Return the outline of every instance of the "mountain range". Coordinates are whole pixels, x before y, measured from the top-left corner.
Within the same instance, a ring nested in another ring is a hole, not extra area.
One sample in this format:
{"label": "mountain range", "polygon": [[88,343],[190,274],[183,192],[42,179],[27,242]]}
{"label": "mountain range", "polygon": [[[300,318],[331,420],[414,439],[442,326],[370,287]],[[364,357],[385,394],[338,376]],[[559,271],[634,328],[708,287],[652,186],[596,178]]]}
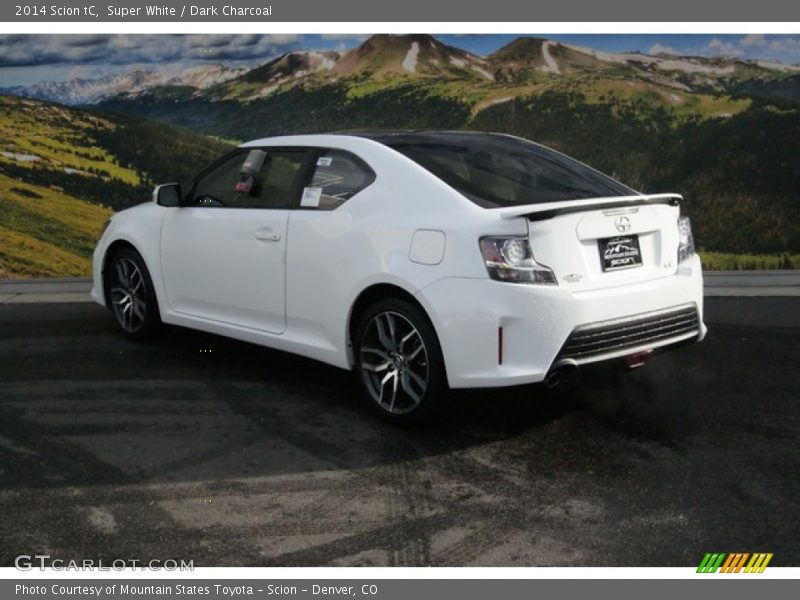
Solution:
{"label": "mountain range", "polygon": [[[288,52],[253,68],[232,68],[223,64],[197,66],[170,77],[149,71],[6,90],[18,97],[0,101],[0,173],[19,204],[44,204],[25,195],[30,191],[46,198],[56,194],[118,209],[147,198],[147,187],[155,182],[181,180],[227,147],[218,140],[247,140],[271,135],[351,129],[467,129],[511,133],[548,145],[575,157],[644,192],[673,191],[684,195],[683,211],[692,217],[697,243],[706,252],[800,255],[800,171],[795,164],[800,153],[800,67],[741,59],[603,52],[540,38],[519,38],[484,58],[425,35],[374,35],[349,52],[321,51]],[[29,100],[18,96],[43,98],[59,104]],[[32,116],[39,111],[47,126],[43,126]],[[782,265],[800,257],[779,257]],[[15,179],[35,188],[11,185]],[[744,266],[762,266],[748,258]],[[0,213],[0,229],[8,217]],[[48,266],[43,275],[58,272]]]}
{"label": "mountain range", "polygon": [[27,86],[0,87],[0,93],[37,98],[69,105],[92,105],[115,97],[134,98],[149,94],[161,97],[170,90],[180,95],[246,101],[260,99],[293,85],[365,76],[380,81],[396,77],[446,79],[475,83],[485,88],[497,86],[518,93],[520,87],[587,73],[610,77],[634,77],[657,86],[682,92],[735,92],[748,88],[790,90],[789,96],[797,97],[800,66],[723,57],[677,56],[664,54],[612,53],[536,37],[520,37],[486,57],[444,44],[431,35],[374,35],[349,52],[323,51],[300,51],[285,53],[257,67],[230,67],[220,63],[195,65],[170,78],[157,71],[142,69],[95,78],[77,78],[64,81],[39,83]]}
{"label": "mountain range", "polygon": [[75,78],[64,81],[44,82],[26,86],[0,87],[0,94],[21,96],[51,101],[67,105],[92,105],[117,95],[133,96],[163,86],[186,86],[199,91],[244,74],[249,69],[240,67],[234,68],[217,63],[208,65],[198,65],[188,68],[177,75],[169,77],[155,71],[139,69],[120,74],[111,74],[96,78]]}

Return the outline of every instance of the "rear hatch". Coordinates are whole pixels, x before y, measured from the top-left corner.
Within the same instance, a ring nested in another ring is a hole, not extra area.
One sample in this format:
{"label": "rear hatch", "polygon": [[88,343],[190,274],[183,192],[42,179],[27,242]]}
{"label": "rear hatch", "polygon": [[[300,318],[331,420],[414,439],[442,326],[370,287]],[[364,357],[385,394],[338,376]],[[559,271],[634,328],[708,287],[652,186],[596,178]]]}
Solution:
{"label": "rear hatch", "polygon": [[651,280],[670,275],[676,272],[678,240],[679,196],[674,194],[644,195],[580,162],[556,151],[517,137],[479,132],[391,132],[371,136],[418,164],[472,202],[503,218],[528,220],[532,250],[536,261],[552,269],[560,284],[576,291],[609,287]]}
{"label": "rear hatch", "polygon": [[656,279],[674,274],[677,268],[679,196],[671,194],[660,195],[593,199],[500,209],[503,218],[525,218],[529,221],[530,242],[535,260],[553,270],[560,284],[576,291],[599,289]]}

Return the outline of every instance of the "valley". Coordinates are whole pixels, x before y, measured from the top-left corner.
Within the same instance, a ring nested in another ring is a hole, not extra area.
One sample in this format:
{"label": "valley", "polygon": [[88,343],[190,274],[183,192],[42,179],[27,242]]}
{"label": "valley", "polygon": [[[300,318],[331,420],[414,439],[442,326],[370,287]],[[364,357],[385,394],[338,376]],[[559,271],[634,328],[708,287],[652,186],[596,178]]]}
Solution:
{"label": "valley", "polygon": [[[685,195],[684,209],[692,218],[698,245],[720,268],[795,268],[800,250],[800,171],[794,166],[800,153],[800,67],[760,61],[635,53],[611,53],[535,37],[521,37],[485,57],[443,43],[431,35],[373,35],[351,50],[307,50],[284,53],[252,68],[215,63],[195,65],[171,76],[142,69],[116,75],[2,89],[17,98],[0,98],[0,173],[20,188],[49,197],[54,194],[111,212],[146,199],[151,184],[187,176],[229,146],[221,140],[241,141],[272,135],[357,129],[475,129],[519,135],[563,151],[645,192],[673,191]],[[86,247],[66,235],[51,242],[64,251],[87,259]],[[1,201],[32,204],[35,200],[4,190]],[[15,235],[34,234],[29,221],[19,215]],[[56,273],[33,266],[25,272],[17,261],[9,273]],[[0,226],[9,229],[9,216],[1,216]],[[95,213],[87,221],[104,219]]]}
{"label": "valley", "polygon": [[174,177],[186,178],[228,148],[227,144],[169,126],[126,117],[99,114],[37,100],[0,96],[0,278],[86,276],[90,271],[92,250],[103,226],[113,212],[149,200],[152,183]]}

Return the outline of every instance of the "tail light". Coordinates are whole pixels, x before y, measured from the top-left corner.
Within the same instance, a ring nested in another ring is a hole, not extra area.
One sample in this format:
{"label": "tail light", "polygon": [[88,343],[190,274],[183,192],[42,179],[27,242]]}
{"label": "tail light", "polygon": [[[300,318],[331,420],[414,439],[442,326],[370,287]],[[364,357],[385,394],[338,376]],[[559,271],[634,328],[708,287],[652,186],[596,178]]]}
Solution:
{"label": "tail light", "polygon": [[683,216],[678,219],[679,242],[678,253],[678,261],[679,263],[691,257],[695,254],[695,246],[689,217]]}
{"label": "tail light", "polygon": [[528,239],[523,237],[482,237],[480,241],[481,252],[489,275],[492,279],[505,282],[550,285],[557,285],[557,280],[553,272],[550,268],[536,262],[533,256]]}

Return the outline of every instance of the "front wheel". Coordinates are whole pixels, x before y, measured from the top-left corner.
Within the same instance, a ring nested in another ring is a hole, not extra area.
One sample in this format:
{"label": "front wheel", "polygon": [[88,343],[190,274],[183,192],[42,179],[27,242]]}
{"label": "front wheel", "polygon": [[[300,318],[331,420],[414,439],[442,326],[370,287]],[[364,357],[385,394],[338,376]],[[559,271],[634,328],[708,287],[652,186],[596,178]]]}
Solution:
{"label": "front wheel", "polygon": [[134,339],[143,340],[151,337],[160,325],[158,305],[150,276],[142,258],[135,250],[126,248],[116,253],[110,261],[106,273],[107,298],[110,309],[118,325],[126,335]]}
{"label": "front wheel", "polygon": [[356,367],[360,386],[369,403],[383,416],[392,421],[407,424],[419,422],[432,416],[441,405],[447,390],[444,362],[438,340],[432,326],[424,313],[414,305],[402,299],[387,299],[378,302],[369,308],[359,319],[354,340]]}

